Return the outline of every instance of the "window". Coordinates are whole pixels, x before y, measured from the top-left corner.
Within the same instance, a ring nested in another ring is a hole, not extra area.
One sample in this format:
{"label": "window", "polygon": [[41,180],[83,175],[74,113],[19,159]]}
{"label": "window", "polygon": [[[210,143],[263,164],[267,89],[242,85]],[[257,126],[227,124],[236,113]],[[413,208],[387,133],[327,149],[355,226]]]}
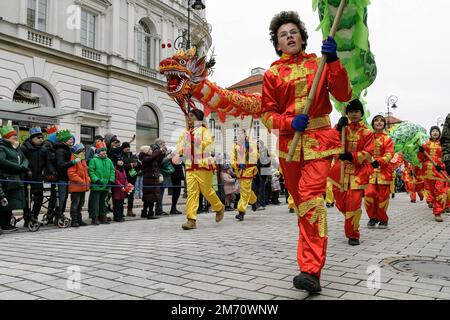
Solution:
{"label": "window", "polygon": [[141,20],[139,23],[139,27],[136,31],[137,43],[137,63],[148,68],[152,68],[150,61],[151,61],[151,57],[150,53],[152,48],[151,43],[150,30],[147,24]]}
{"label": "window", "polygon": [[260,138],[260,121],[258,120],[254,120],[253,122],[253,126],[252,130],[253,134],[252,133],[254,140],[255,138],[257,142]]}
{"label": "window", "polygon": [[85,144],[84,145],[86,150],[95,143],[95,127],[81,126],[80,139],[81,143]]}
{"label": "window", "polygon": [[47,0],[28,0],[27,15],[27,25],[31,28],[39,30],[45,32],[46,30],[46,26],[47,4]]}
{"label": "window", "polygon": [[221,144],[222,142],[222,134],[221,127],[220,125],[216,125],[215,128],[215,140],[216,144]]}
{"label": "window", "polygon": [[240,126],[240,125],[236,123],[234,124],[233,125],[234,142],[237,142],[238,133]]}
{"label": "window", "polygon": [[154,143],[155,139],[159,137],[159,120],[157,115],[151,107],[147,106],[142,106],[139,110],[137,114],[136,135],[136,143],[138,147],[145,145],[150,145]]}
{"label": "window", "polygon": [[94,102],[95,92],[82,89],[81,92],[81,108],[84,109],[90,110],[94,110]]}
{"label": "window", "polygon": [[96,20],[96,16],[84,10],[82,10],[81,15],[81,42],[84,46],[92,48],[95,48],[95,34],[96,30],[95,26]]}
{"label": "window", "polygon": [[32,82],[25,82],[18,87],[15,92],[13,97],[13,101],[24,103],[40,105],[51,108],[55,108],[55,103],[53,98],[49,91],[45,87],[38,83]]}

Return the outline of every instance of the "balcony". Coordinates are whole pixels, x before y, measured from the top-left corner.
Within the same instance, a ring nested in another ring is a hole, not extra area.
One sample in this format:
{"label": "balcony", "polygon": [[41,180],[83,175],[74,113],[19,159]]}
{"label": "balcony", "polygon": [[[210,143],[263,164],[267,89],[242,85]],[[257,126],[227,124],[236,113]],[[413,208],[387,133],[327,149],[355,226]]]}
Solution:
{"label": "balcony", "polygon": [[35,31],[36,30],[28,30],[28,40],[34,42],[48,47],[52,47],[53,45],[53,38],[51,37]]}
{"label": "balcony", "polygon": [[98,62],[101,62],[102,58],[102,54],[91,49],[83,48],[82,49],[82,57],[84,58]]}
{"label": "balcony", "polygon": [[139,73],[144,76],[151,78],[157,79],[157,74],[159,73],[155,70],[142,67],[139,67]]}

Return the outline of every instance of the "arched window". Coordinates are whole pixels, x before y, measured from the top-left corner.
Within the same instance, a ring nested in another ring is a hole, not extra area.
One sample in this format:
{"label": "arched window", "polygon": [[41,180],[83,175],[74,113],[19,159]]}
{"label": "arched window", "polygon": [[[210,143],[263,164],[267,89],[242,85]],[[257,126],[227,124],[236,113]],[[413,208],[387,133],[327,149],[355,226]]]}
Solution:
{"label": "arched window", "polygon": [[138,151],[141,145],[149,145],[153,144],[155,140],[159,135],[159,120],[157,115],[155,111],[151,107],[147,106],[142,106],[139,110],[137,114],[136,135],[136,139],[137,147]]}
{"label": "arched window", "polygon": [[156,67],[157,51],[160,50],[160,40],[156,33],[156,29],[151,21],[145,18],[141,19],[135,29],[136,34],[137,52],[137,63],[147,68],[155,69]]}
{"label": "arched window", "polygon": [[25,82],[18,87],[14,93],[13,100],[14,101],[22,103],[35,104],[51,108],[55,108],[55,103],[53,97],[49,91],[45,87],[38,83],[34,82]]}

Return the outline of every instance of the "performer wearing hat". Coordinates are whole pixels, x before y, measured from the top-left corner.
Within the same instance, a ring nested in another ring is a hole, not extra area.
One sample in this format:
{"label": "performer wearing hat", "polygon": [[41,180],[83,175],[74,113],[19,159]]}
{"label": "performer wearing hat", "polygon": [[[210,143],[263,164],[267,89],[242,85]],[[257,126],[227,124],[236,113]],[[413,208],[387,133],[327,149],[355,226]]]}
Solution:
{"label": "performer wearing hat", "polygon": [[[424,178],[425,189],[427,190],[431,198],[431,202],[433,207],[433,213],[435,217],[435,221],[439,222],[443,222],[442,213],[444,212],[446,203],[446,190],[445,179],[441,173],[445,170],[445,166],[442,162],[442,150],[440,142],[441,132],[439,126],[432,126],[430,129],[430,140],[419,147],[418,159],[422,162],[422,167],[421,174]],[[425,156],[424,151],[428,153],[437,165],[436,166]]]}
{"label": "performer wearing hat", "polygon": [[[338,210],[345,215],[345,234],[350,245],[359,245],[360,234],[359,231],[359,223],[362,212],[361,208],[364,191],[369,185],[369,178],[371,170],[372,157],[374,150],[374,134],[371,130],[367,128],[362,118],[364,114],[363,106],[359,100],[355,99],[348,104],[346,110],[347,117],[341,117],[336,127],[338,131],[346,130],[345,153],[339,155],[339,159],[331,169],[330,176],[333,187],[333,192]],[[344,181],[341,181],[341,162],[344,162]],[[341,182],[343,185],[343,193],[341,190]]]}
{"label": "performer wearing hat", "polygon": [[[320,276],[326,257],[327,233],[326,210],[323,197],[326,187],[326,182],[330,167],[331,155],[342,153],[342,146],[337,132],[331,128],[329,116],[332,110],[329,94],[331,93],[338,101],[345,102],[351,100],[352,92],[347,73],[340,62],[336,52],[337,46],[333,38],[329,38],[322,44],[322,52],[327,56],[325,68],[318,86],[315,98],[308,115],[302,114],[306,106],[309,92],[319,65],[319,60],[315,54],[309,54],[305,52],[308,36],[305,26],[296,12],[289,11],[276,14],[270,24],[271,41],[280,59],[274,62],[264,76],[262,95],[262,110],[261,121],[269,130],[279,134],[279,149],[280,165],[284,174],[286,186],[294,200],[300,234],[298,245],[297,261],[302,272],[293,279],[294,286],[312,293],[321,291]],[[290,144],[296,131],[302,132],[302,141],[298,146],[290,163],[286,161]]]}
{"label": "performer wearing hat", "polygon": [[202,111],[197,109],[193,109],[188,113],[187,120],[188,129],[183,132],[178,141],[178,154],[185,159],[187,193],[186,212],[187,222],[181,226],[185,230],[196,229],[197,211],[199,204],[199,198],[200,192],[211,204],[212,208],[216,213],[216,222],[220,222],[224,216],[225,207],[220,200],[212,186],[212,176],[215,169],[214,161],[210,154],[211,145],[213,142],[207,126],[203,123],[204,115]]}
{"label": "performer wearing hat", "polygon": [[248,204],[252,205],[256,204],[257,198],[252,189],[252,183],[254,178],[258,171],[257,164],[258,159],[257,144],[249,142],[245,130],[241,129],[237,138],[238,140],[233,148],[231,160],[239,182],[240,188],[240,198],[238,204],[238,213],[235,217],[238,221],[243,221]]}
{"label": "performer wearing hat", "polygon": [[387,210],[389,205],[390,185],[393,178],[392,174],[393,168],[391,161],[394,154],[394,144],[392,138],[388,136],[385,131],[386,127],[386,120],[382,115],[378,115],[373,118],[371,125],[375,132],[375,146],[373,156],[373,160],[371,164],[373,168],[373,172],[370,177],[370,183],[368,188],[365,192],[364,201],[366,211],[370,219],[367,226],[370,228],[374,228],[378,222],[378,228],[386,229],[388,225],[388,219]]}

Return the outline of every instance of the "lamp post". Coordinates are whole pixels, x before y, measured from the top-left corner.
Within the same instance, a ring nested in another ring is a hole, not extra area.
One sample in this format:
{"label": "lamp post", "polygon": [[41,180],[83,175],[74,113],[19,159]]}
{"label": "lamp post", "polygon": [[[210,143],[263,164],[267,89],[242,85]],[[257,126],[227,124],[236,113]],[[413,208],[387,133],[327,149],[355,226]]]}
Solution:
{"label": "lamp post", "polygon": [[439,128],[439,126],[442,127],[444,126],[444,119],[441,117],[440,117],[436,119],[436,123]]}
{"label": "lamp post", "polygon": [[203,4],[202,0],[195,0],[195,1],[191,6],[191,0],[188,0],[188,8],[187,6],[188,14],[188,27],[187,31],[185,30],[182,35],[177,38],[174,42],[174,48],[177,50],[183,47],[184,44],[184,49],[186,50],[190,49],[191,45],[190,23],[191,17],[191,8],[195,10],[203,10],[205,9],[205,5]]}
{"label": "lamp post", "polygon": [[398,97],[394,95],[392,95],[388,97],[387,102],[387,130],[389,130],[390,126],[390,108],[395,109],[398,107],[396,104],[398,101]]}

